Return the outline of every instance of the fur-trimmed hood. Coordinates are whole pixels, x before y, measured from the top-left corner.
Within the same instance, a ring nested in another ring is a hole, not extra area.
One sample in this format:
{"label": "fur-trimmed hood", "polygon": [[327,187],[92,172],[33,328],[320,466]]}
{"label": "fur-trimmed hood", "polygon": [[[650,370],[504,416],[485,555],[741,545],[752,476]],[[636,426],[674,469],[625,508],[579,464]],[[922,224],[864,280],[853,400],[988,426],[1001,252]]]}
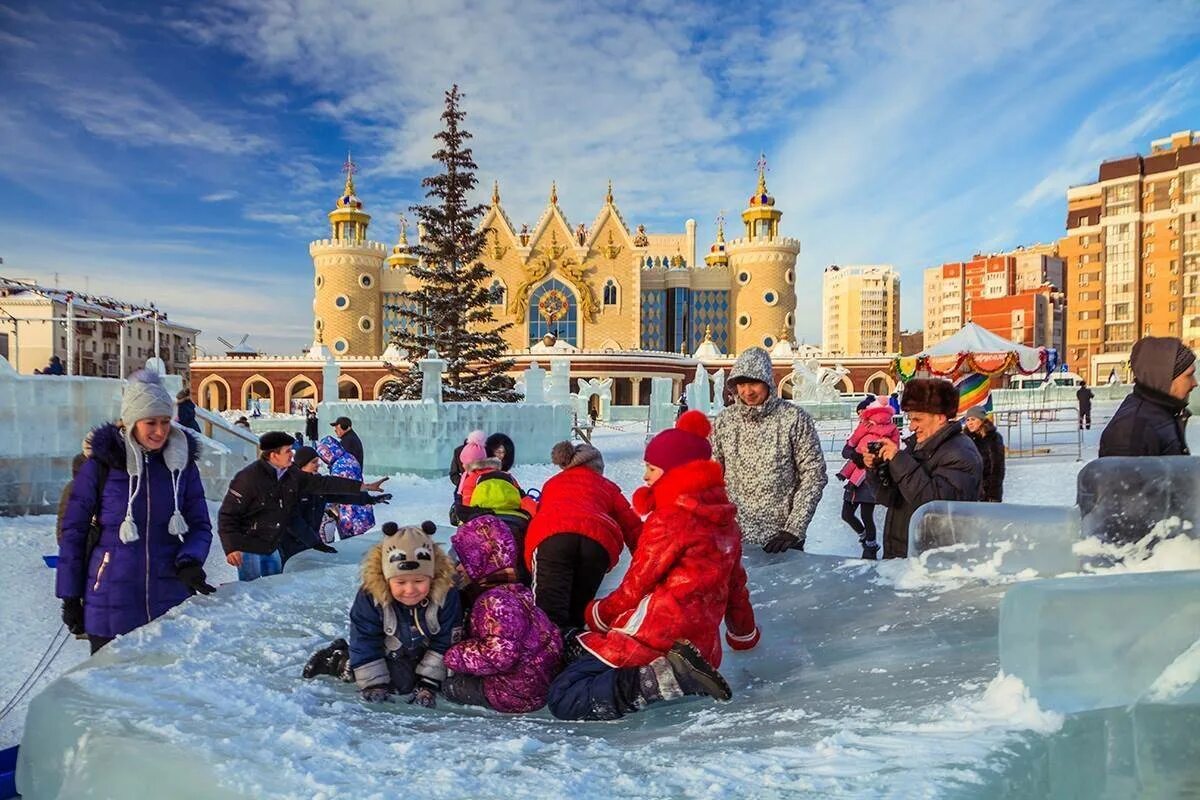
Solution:
{"label": "fur-trimmed hood", "polygon": [[[127,463],[127,449],[124,427],[114,423],[106,423],[88,433],[82,444],[82,451],[85,455],[95,458],[109,468],[125,470]],[[168,439],[168,447],[174,442],[185,441],[187,449],[187,463],[196,463],[200,455],[200,444],[195,435],[174,423]]]}
{"label": "fur-trimmed hood", "polygon": [[632,505],[635,511],[644,517],[654,511],[668,511],[678,507],[718,522],[731,521],[735,517],[736,509],[729,499],[726,491],[722,466],[715,460],[696,460],[667,471],[653,486],[641,487],[634,492]]}
{"label": "fur-trimmed hood", "polygon": [[[371,597],[377,605],[381,606],[394,601],[388,583],[384,576],[382,565],[382,543],[376,543],[367,552],[361,564],[362,587]],[[435,573],[428,599],[438,606],[442,606],[450,589],[454,587],[455,571],[454,567],[445,551],[434,542]]]}
{"label": "fur-trimmed hood", "polygon": [[484,470],[502,470],[502,463],[501,459],[490,457],[474,461],[465,465],[466,472],[474,472]]}

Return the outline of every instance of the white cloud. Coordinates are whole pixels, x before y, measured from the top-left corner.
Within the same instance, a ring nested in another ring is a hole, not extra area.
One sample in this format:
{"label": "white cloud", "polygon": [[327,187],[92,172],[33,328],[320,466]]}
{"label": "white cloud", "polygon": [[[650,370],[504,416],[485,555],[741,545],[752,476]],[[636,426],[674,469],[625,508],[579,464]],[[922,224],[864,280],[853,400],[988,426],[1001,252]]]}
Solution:
{"label": "white cloud", "polygon": [[211,203],[226,201],[236,198],[239,194],[235,191],[220,191],[204,195],[200,198],[202,202]]}

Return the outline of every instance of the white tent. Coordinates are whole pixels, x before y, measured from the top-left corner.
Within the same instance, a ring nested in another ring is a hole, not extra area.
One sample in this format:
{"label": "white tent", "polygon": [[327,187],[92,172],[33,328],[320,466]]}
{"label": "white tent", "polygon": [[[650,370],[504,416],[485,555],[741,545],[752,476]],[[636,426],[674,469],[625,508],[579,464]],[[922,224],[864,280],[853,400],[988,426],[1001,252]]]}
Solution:
{"label": "white tent", "polygon": [[953,376],[973,372],[993,376],[1015,369],[1025,374],[1031,374],[1045,369],[1046,348],[1033,348],[1012,342],[972,322],[968,322],[961,330],[948,338],[938,342],[914,356],[896,359],[901,374],[909,374],[918,369],[938,376]]}

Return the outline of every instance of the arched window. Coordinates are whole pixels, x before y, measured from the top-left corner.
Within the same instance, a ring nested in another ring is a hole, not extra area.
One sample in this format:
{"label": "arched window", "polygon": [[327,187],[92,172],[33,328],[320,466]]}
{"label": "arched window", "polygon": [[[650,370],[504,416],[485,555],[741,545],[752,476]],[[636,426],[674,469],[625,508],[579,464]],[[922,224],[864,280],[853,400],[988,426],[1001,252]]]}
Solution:
{"label": "arched window", "polygon": [[578,321],[577,300],[571,289],[558,280],[552,278],[539,285],[531,294],[527,315],[528,339],[530,347],[540,341],[547,333],[553,333],[558,339],[566,342],[573,346],[578,346]]}
{"label": "arched window", "polygon": [[610,278],[606,282],[603,288],[603,304],[606,306],[615,306],[618,302],[618,288],[614,279]]}
{"label": "arched window", "polygon": [[504,284],[500,279],[496,278],[491,283],[489,290],[489,300],[492,306],[504,306],[506,303],[506,289]]}

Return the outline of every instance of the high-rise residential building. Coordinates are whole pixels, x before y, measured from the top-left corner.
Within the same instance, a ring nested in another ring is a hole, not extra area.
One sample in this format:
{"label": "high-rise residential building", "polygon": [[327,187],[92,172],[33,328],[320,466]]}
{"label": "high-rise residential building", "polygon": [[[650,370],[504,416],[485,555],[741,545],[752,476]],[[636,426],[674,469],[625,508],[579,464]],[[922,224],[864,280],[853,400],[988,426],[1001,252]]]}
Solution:
{"label": "high-rise residential building", "polygon": [[866,265],[844,266],[833,265],[825,269],[823,281],[823,351],[831,355],[855,356],[895,354],[900,352],[899,303],[900,299],[900,277],[891,265]]}
{"label": "high-rise residential building", "polygon": [[1134,341],[1145,335],[1181,337],[1191,348],[1200,345],[1200,133],[1188,129],[1151,142],[1149,155],[1132,155],[1100,163],[1096,182],[1067,189],[1066,235],[1059,243],[1060,254],[1067,260],[1068,290],[1066,333],[1067,358],[1080,374],[1093,381],[1103,381],[1114,371],[1123,381],[1129,378],[1128,357]]}
{"label": "high-rise residential building", "polygon": [[1065,279],[1064,260],[1058,256],[1056,245],[1035,245],[1005,253],[976,255],[969,261],[948,263],[925,270],[924,281],[925,346],[929,346],[954,334],[968,321],[972,321],[1005,338],[1032,346],[1042,346],[1062,349],[1064,341],[1064,297],[1062,290]]}

